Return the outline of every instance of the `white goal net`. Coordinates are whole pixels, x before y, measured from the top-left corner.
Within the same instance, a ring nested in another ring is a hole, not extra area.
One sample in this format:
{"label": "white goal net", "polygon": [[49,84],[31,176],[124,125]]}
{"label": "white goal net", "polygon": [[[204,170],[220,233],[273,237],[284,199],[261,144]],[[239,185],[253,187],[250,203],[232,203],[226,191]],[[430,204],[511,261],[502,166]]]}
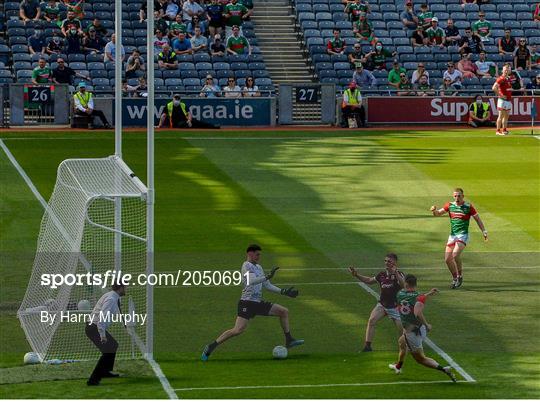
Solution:
{"label": "white goal net", "polygon": [[[133,278],[146,272],[147,250],[146,207],[147,189],[118,156],[96,159],[68,159],[59,165],[55,187],[42,220],[32,272],[25,296],[18,312],[18,316],[30,345],[42,360],[57,359],[88,359],[97,357],[100,353],[85,335],[84,322],[59,321],[61,312],[68,312],[70,316],[89,314],[97,301],[110,287],[90,285],[64,284],[55,289],[48,285],[42,285],[42,274],[62,274],[66,279],[68,274],[103,274],[107,271],[121,270],[122,274],[131,273]],[[119,347],[117,356],[121,358],[137,358],[143,355],[146,342],[146,328],[142,325],[124,327],[121,323],[114,323],[109,330],[118,341]],[[129,286],[122,303],[122,313],[147,314],[146,291],[145,286]],[[42,320],[43,310],[58,315],[52,324]]]}

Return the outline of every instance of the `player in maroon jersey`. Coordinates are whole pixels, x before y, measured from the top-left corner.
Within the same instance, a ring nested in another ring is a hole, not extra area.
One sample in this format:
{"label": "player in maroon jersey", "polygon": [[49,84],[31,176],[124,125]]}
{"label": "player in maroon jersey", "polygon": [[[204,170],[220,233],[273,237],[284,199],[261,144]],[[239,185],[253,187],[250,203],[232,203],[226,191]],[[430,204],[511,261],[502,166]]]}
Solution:
{"label": "player in maroon jersey", "polygon": [[380,287],[380,294],[379,301],[373,309],[370,316],[366,330],[363,352],[367,352],[372,351],[371,345],[375,330],[376,323],[387,315],[395,324],[400,334],[403,330],[400,319],[399,311],[397,309],[396,294],[405,286],[404,278],[404,274],[398,270],[397,264],[398,258],[396,254],[390,253],[386,255],[384,262],[387,270],[379,272],[375,277],[362,276],[358,273],[357,269],[353,267],[348,267],[351,274],[360,281],[369,285],[378,283]]}
{"label": "player in maroon jersey", "polygon": [[508,126],[509,114],[512,107],[511,102],[512,92],[510,78],[512,70],[511,65],[507,63],[503,66],[502,74],[493,85],[492,89],[498,97],[497,108],[499,114],[497,120],[497,128],[496,135],[508,135],[509,133],[507,127]]}

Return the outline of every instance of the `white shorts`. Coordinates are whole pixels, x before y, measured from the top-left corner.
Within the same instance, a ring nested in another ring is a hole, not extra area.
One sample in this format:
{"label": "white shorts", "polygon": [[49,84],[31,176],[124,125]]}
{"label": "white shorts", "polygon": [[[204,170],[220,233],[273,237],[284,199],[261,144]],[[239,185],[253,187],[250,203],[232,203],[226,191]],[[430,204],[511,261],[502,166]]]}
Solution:
{"label": "white shorts", "polygon": [[497,109],[500,110],[510,111],[512,107],[512,106],[511,102],[500,98],[498,98],[497,105]]}
{"label": "white shorts", "polygon": [[413,331],[411,332],[405,331],[404,335],[408,349],[413,352],[420,350],[423,350],[423,342],[427,336],[427,332],[426,328],[423,324],[417,331]]}
{"label": "white shorts", "polygon": [[460,234],[456,235],[450,235],[447,242],[447,246],[453,246],[457,243],[462,243],[465,245],[467,245],[469,241],[469,235],[467,234]]}
{"label": "white shorts", "polygon": [[385,313],[385,315],[389,317],[390,319],[398,321],[401,321],[399,312],[397,308],[388,308],[384,307],[381,303],[378,303],[378,306],[382,307],[384,309]]}

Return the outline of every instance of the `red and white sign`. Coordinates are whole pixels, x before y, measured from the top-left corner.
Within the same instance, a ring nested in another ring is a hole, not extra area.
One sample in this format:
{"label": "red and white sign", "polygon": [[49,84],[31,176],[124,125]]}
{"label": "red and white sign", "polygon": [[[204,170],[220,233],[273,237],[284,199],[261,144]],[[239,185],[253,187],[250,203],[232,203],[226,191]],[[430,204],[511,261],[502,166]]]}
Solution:
{"label": "red and white sign", "polygon": [[[368,122],[373,123],[467,123],[470,104],[475,100],[471,97],[405,97],[394,96],[390,97],[367,97]],[[531,97],[517,97],[512,99],[512,108],[509,122],[531,122]],[[496,105],[497,97],[483,97],[484,101],[489,101],[493,122],[497,117],[498,113]],[[540,97],[534,97],[536,107],[540,112]]]}

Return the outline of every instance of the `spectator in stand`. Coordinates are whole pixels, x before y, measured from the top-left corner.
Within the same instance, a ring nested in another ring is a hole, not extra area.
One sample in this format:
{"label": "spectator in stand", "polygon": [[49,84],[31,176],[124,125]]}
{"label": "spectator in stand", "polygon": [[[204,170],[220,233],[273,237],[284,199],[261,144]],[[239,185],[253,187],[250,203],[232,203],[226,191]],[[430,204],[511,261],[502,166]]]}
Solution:
{"label": "spectator in stand", "polygon": [[64,46],[64,41],[60,33],[56,32],[55,31],[52,38],[47,45],[47,47],[45,51],[48,55],[53,55],[62,53]]}
{"label": "spectator in stand", "polygon": [[327,46],[327,53],[331,55],[335,55],[344,54],[346,49],[346,45],[344,40],[340,38],[340,33],[341,33],[340,29],[334,28],[333,33],[334,38],[328,41]]}
{"label": "spectator in stand", "polygon": [[78,30],[82,35],[83,33],[80,20],[76,18],[76,14],[72,11],[68,11],[66,19],[63,20],[61,27],[62,32],[65,38],[68,34],[68,31],[74,27],[77,31]]}
{"label": "spectator in stand", "polygon": [[139,51],[136,49],[134,49],[131,55],[127,58],[126,71],[125,77],[128,79],[137,77],[137,71],[145,72],[145,67],[144,60],[141,56]]}
{"label": "spectator in stand", "polygon": [[455,67],[454,62],[448,62],[448,65],[447,63],[448,68],[443,74],[443,79],[450,79],[450,85],[451,85],[456,89],[461,89],[462,85],[463,74],[458,70]]}
{"label": "spectator in stand", "polygon": [[204,14],[204,10],[201,6],[200,4],[193,0],[188,0],[183,3],[182,9],[183,19],[186,22],[190,22],[194,16],[200,17]]}
{"label": "spectator in stand", "polygon": [[352,51],[348,54],[348,58],[351,65],[351,68],[355,68],[357,62],[358,63],[364,63],[364,65],[367,61],[367,57],[363,52],[360,44],[359,43],[355,43],[352,48]]}
{"label": "spectator in stand", "polygon": [[406,72],[405,68],[401,67],[400,63],[396,60],[395,60],[393,64],[393,67],[388,74],[388,81],[389,85],[390,85],[397,89],[398,88],[401,77],[402,74],[406,74]]}
{"label": "spectator in stand", "polygon": [[244,5],[238,3],[237,0],[231,0],[231,2],[226,5],[224,9],[224,13],[226,28],[226,37],[229,37],[231,34],[234,26],[241,28],[243,21],[249,18],[252,14],[252,10],[248,10]]}
{"label": "spectator in stand", "polygon": [[167,0],[167,2],[164,13],[163,18],[166,20],[171,21],[175,21],[176,17],[176,16],[181,10],[179,3],[175,0]]}
{"label": "spectator in stand", "polygon": [[427,3],[423,3],[420,7],[420,12],[418,16],[419,24],[423,29],[425,31],[431,27],[431,21],[434,16],[432,12],[429,9],[429,7]]}
{"label": "spectator in stand", "polygon": [[388,57],[395,57],[398,53],[395,51],[391,51],[387,49],[383,46],[382,42],[377,41],[372,51],[365,56],[373,63],[374,69],[382,70],[386,70],[386,61]]}
{"label": "spectator in stand", "polygon": [[532,44],[529,48],[530,49],[531,57],[531,69],[540,69],[540,53],[537,53],[537,46],[536,44]]}
{"label": "spectator in stand", "polygon": [[496,64],[492,61],[488,61],[486,58],[486,51],[481,51],[479,56],[479,60],[475,62],[477,69],[477,75],[481,78],[487,78],[498,77],[498,68]]}
{"label": "spectator in stand", "polygon": [[533,12],[533,21],[540,22],[540,1],[536,6]]}
{"label": "spectator in stand", "polygon": [[61,12],[59,4],[56,0],[48,0],[44,5],[42,16],[44,20],[51,23],[58,24],[58,23],[60,16],[60,12]]}
{"label": "spectator in stand", "polygon": [[167,34],[169,30],[169,22],[172,26],[177,20],[171,22],[165,19],[159,12],[160,11],[155,11],[154,14],[154,29],[160,30],[162,33]]}
{"label": "spectator in stand", "polygon": [[466,53],[478,53],[482,50],[484,50],[484,46],[480,37],[478,34],[472,32],[472,29],[469,27],[465,29],[465,34],[458,43],[459,47],[459,51],[461,54]]}
{"label": "spectator in stand", "polygon": [[419,20],[414,11],[413,6],[413,2],[410,0],[406,0],[405,4],[405,8],[402,12],[400,16],[404,28],[412,32],[418,28]]}
{"label": "spectator in stand", "polygon": [[[105,51],[104,58],[104,62],[113,62],[115,61],[116,53],[116,35],[112,33],[111,37],[111,41],[106,44],[104,51]],[[120,45],[121,51],[121,60],[119,61],[123,62],[125,58],[125,50],[123,45]]]}
{"label": "spectator in stand", "polygon": [[170,44],[169,39],[168,37],[164,35],[163,31],[156,29],[153,41],[154,50],[155,54],[159,53],[162,49],[164,44]]}
{"label": "spectator in stand", "polygon": [[421,76],[416,85],[414,85],[414,89],[416,90],[416,96],[423,96],[421,97],[430,96],[434,96],[435,92],[431,86],[429,82],[428,76],[425,74]]}
{"label": "spectator in stand", "polygon": [[485,42],[490,40],[491,30],[492,25],[489,21],[485,20],[485,15],[484,11],[480,11],[478,15],[479,16],[479,20],[473,23],[472,26],[473,32],[478,35],[479,35],[482,41]]}
{"label": "spectator in stand", "polygon": [[[341,109],[342,111],[341,127],[343,128],[367,127],[366,122],[365,109],[362,103],[362,98],[360,90],[358,89],[355,81],[351,81],[348,88],[343,93],[343,97]],[[354,119],[353,125],[349,124],[350,119]]]}
{"label": "spectator in stand", "polygon": [[259,97],[262,95],[261,94],[257,85],[255,85],[255,81],[253,77],[249,75],[246,79],[246,81],[245,85],[242,90],[243,97]]}
{"label": "spectator in stand", "polygon": [[201,32],[206,32],[206,26],[205,21],[201,21],[201,19],[197,16],[193,16],[190,22],[187,23],[187,31],[188,35],[192,37],[195,33],[195,28],[200,28]]}
{"label": "spectator in stand", "polygon": [[429,44],[433,46],[438,46],[443,48],[445,43],[445,31],[438,26],[438,17],[433,17],[431,21],[431,27],[427,29],[426,33],[428,37]]}
{"label": "spectator in stand", "polygon": [[251,55],[251,47],[248,41],[245,37],[240,35],[240,28],[237,26],[232,26],[232,35],[227,39],[226,50],[227,54],[236,55],[242,55],[246,54]]}
{"label": "spectator in stand", "polygon": [[254,7],[253,0],[240,0],[240,3],[244,5],[248,10],[252,10]]}
{"label": "spectator in stand", "polygon": [[461,5],[463,8],[468,4],[476,4],[478,3],[477,0],[461,0]]}
{"label": "spectator in stand", "polygon": [[[147,2],[143,1],[139,11],[139,20],[140,22],[144,22],[147,18]],[[158,0],[154,0],[154,10],[152,11],[157,11],[159,15],[162,8],[161,4]]]}
{"label": "spectator in stand", "polygon": [[461,36],[458,29],[454,24],[454,22],[451,18],[447,20],[447,26],[445,29],[446,45],[449,46],[454,46],[458,44],[461,39]]}
{"label": "spectator in stand", "polygon": [[186,54],[191,54],[194,52],[193,51],[191,47],[191,42],[190,40],[186,38],[186,34],[183,31],[179,32],[177,36],[172,42],[172,47],[175,53],[179,55]]}
{"label": "spectator in stand", "polygon": [[97,32],[93,26],[88,31],[87,35],[83,39],[83,51],[87,54],[99,54],[103,52],[106,44],[105,40],[100,36],[97,35]]}
{"label": "spectator in stand", "polygon": [[77,54],[82,53],[82,46],[83,34],[73,26],[67,31],[66,37],[66,54]]}
{"label": "spectator in stand", "polygon": [[504,37],[499,39],[498,44],[499,49],[499,53],[502,55],[509,54],[513,54],[517,46],[517,42],[515,38],[511,35],[511,30],[510,28],[506,28],[504,32]]}
{"label": "spectator in stand", "polygon": [[359,18],[357,22],[353,24],[353,31],[360,42],[365,40],[366,41],[373,45],[377,40],[375,36],[373,27],[372,22],[368,21],[366,13],[361,12]]}
{"label": "spectator in stand", "polygon": [[217,34],[220,34],[222,31],[224,23],[224,19],[223,15],[224,11],[224,8],[222,4],[220,4],[218,0],[212,0],[210,4],[206,6],[206,12],[209,32],[212,37]]}
{"label": "spectator in stand", "polygon": [[[169,28],[170,36],[177,36],[179,32],[183,31],[181,32],[187,33],[187,24],[185,24],[182,20],[182,15],[180,12],[176,17],[175,21],[174,21],[169,24]],[[162,33],[166,32],[162,30],[158,28]]]}
{"label": "spectator in stand", "polygon": [[210,54],[213,56],[221,56],[221,57],[225,55],[225,47],[222,42],[220,34],[216,34],[214,38],[214,42],[212,44],[210,48]]}
{"label": "spectator in stand", "polygon": [[77,18],[82,19],[84,18],[84,14],[83,7],[84,0],[63,0],[68,12],[70,11],[74,12]]}
{"label": "spectator in stand", "polygon": [[139,77],[138,80],[138,85],[135,87],[136,89],[135,97],[147,97],[148,95],[148,91],[146,81],[147,80],[143,77]]}
{"label": "spectator in stand", "polygon": [[199,96],[202,97],[212,98],[219,97],[221,92],[221,90],[218,85],[215,84],[212,75],[208,74],[206,77],[205,85],[202,88]]}
{"label": "spectator in stand", "polygon": [[94,118],[98,116],[102,123],[104,128],[111,128],[103,112],[99,110],[94,109],[93,94],[86,90],[86,85],[83,81],[78,84],[79,91],[75,93],[74,98],[75,114],[83,116],[90,116],[91,118],[90,128],[92,129],[95,128],[94,123]]}
{"label": "spectator in stand", "polygon": [[352,77],[352,81],[354,81],[359,88],[364,88],[377,85],[377,81],[373,74],[365,68],[361,62],[357,62],[355,66],[355,70]]}
{"label": "spectator in stand", "polygon": [[28,48],[29,52],[31,55],[38,54],[44,54],[45,52],[46,46],[45,41],[43,37],[41,29],[37,28],[36,28],[33,35],[28,39]]}
{"label": "spectator in stand", "polygon": [[524,95],[525,86],[521,76],[517,70],[513,69],[509,77],[512,89],[512,96],[520,96]]}
{"label": "spectator in stand", "polygon": [[456,96],[458,93],[456,89],[452,84],[452,79],[449,77],[444,77],[443,82],[439,88],[439,95],[442,96]]}
{"label": "spectator in stand", "polygon": [[469,114],[468,125],[475,128],[483,126],[493,126],[493,124],[490,120],[491,116],[490,105],[488,102],[483,102],[482,95],[477,95],[474,102],[469,106]]}
{"label": "spectator in stand", "polygon": [[524,37],[519,40],[518,45],[514,53],[514,69],[519,70],[527,70],[531,71],[531,53],[527,45],[527,41]]}
{"label": "spectator in stand", "polygon": [[411,43],[413,47],[429,46],[429,38],[426,32],[424,32],[423,28],[420,26],[418,26],[411,36]]}
{"label": "spectator in stand", "polygon": [[196,26],[195,30],[194,35],[191,39],[191,43],[192,49],[194,53],[199,52],[208,52],[208,41],[206,37],[202,35],[201,34],[201,28]]}
{"label": "spectator in stand", "polygon": [[38,0],[22,0],[20,6],[19,11],[19,15],[21,19],[24,23],[31,21],[39,21],[41,14],[41,9],[40,4]]}
{"label": "spectator in stand", "polygon": [[52,73],[50,69],[47,65],[45,58],[40,58],[37,66],[33,69],[32,74],[32,80],[31,78],[33,84],[47,84],[51,82],[52,78]]}
{"label": "spectator in stand", "polygon": [[465,53],[461,55],[461,60],[457,64],[457,69],[461,72],[464,79],[473,78],[477,77],[477,72],[478,68],[477,68],[476,64],[471,61],[471,53]]}
{"label": "spectator in stand", "polygon": [[176,52],[172,51],[170,45],[164,44],[161,52],[157,55],[158,65],[160,69],[172,70],[178,69],[178,62]]}
{"label": "spectator in stand", "polygon": [[406,73],[401,73],[400,76],[400,80],[397,84],[397,96],[413,96],[416,94],[413,90],[413,86],[408,77]]}
{"label": "spectator in stand", "polygon": [[228,77],[227,85],[223,87],[224,97],[229,98],[240,98],[242,95],[241,89],[236,83],[236,81],[234,77],[230,77],[229,79]]}
{"label": "spectator in stand", "polygon": [[98,18],[94,18],[92,22],[86,27],[86,31],[89,32],[92,28],[95,30],[97,35],[103,38],[107,37],[108,31],[102,23]]}
{"label": "spectator in stand", "polygon": [[430,84],[429,79],[429,74],[430,73],[425,70],[425,66],[423,62],[419,62],[417,66],[417,68],[413,73],[411,78],[411,82],[413,85],[418,83],[420,80],[421,76],[426,76],[427,80],[427,83]]}
{"label": "spectator in stand", "polygon": [[353,0],[355,1],[348,2],[344,10],[345,13],[347,13],[350,21],[354,22],[358,21],[360,13],[364,12],[365,13],[370,13],[369,3],[365,2],[361,0]]}
{"label": "spectator in stand", "polygon": [[73,78],[77,77],[81,78],[89,81],[90,77],[81,74],[76,72],[76,71],[65,65],[65,62],[63,58],[57,58],[57,66],[54,70],[53,68],[51,76],[53,82],[57,84],[64,84],[73,85]]}
{"label": "spectator in stand", "polygon": [[536,96],[540,95],[540,74],[537,74],[535,78],[528,84],[526,88],[529,90],[529,95],[532,96]]}

